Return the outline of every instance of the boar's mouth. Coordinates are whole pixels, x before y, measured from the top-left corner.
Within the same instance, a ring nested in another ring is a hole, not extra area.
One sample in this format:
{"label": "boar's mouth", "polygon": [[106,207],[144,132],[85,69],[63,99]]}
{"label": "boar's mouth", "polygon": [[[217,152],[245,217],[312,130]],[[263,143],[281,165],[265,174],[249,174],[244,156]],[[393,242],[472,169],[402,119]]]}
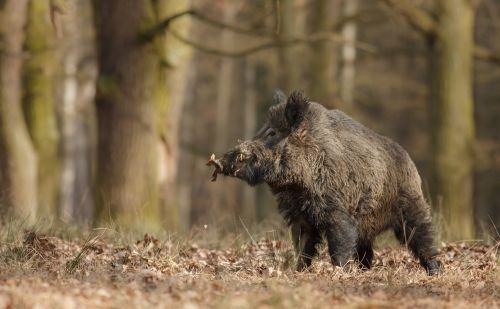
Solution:
{"label": "boar's mouth", "polygon": [[211,181],[213,182],[217,180],[217,175],[222,174],[230,176],[238,177],[238,173],[244,161],[248,159],[244,154],[231,152],[225,155],[220,159],[216,159],[214,154],[212,154],[209,160],[206,164],[207,166],[211,166],[215,167],[212,177]]}

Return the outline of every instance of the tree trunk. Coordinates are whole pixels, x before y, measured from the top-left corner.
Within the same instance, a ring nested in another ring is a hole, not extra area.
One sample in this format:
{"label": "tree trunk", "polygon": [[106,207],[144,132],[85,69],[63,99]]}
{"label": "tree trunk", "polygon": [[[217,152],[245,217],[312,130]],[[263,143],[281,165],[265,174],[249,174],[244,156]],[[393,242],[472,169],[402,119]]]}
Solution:
{"label": "tree trunk", "polygon": [[[220,63],[220,70],[218,76],[217,87],[215,133],[215,143],[214,148],[217,153],[223,153],[227,150],[228,146],[229,113],[233,84],[235,65],[235,60],[230,58],[221,58]],[[212,197],[212,212],[220,212],[228,206],[229,195],[232,192],[226,188],[228,184],[223,184],[221,182],[213,184],[214,189]],[[231,30],[226,29],[221,32],[220,45],[231,50],[234,45],[235,35]],[[231,24],[236,14],[235,9],[235,5],[227,5],[224,9],[224,15],[223,19],[225,23]]]}
{"label": "tree trunk", "polygon": [[434,166],[436,190],[439,198],[445,221],[448,226],[448,237],[454,239],[472,239],[474,228],[472,197],[473,187],[473,149],[475,132],[474,127],[472,76],[473,60],[472,62],[474,19],[474,9],[470,0],[460,0],[454,1],[440,0],[439,5],[439,26],[434,48],[436,62],[435,67],[435,89],[436,99],[433,107],[434,127]]}
{"label": "tree trunk", "polygon": [[[179,170],[178,173],[177,192],[178,200],[177,199],[179,222],[179,231],[183,233],[187,233],[191,226],[192,198],[194,182],[193,172],[195,159],[193,153],[185,148],[180,148],[181,153],[178,159]],[[179,141],[179,145],[191,145],[193,142],[193,123],[195,119],[193,114],[195,99],[194,91],[186,91],[183,107],[181,114]],[[187,87],[185,88],[191,89],[195,83],[195,77],[198,73],[196,64],[192,61],[188,66],[186,79]]]}
{"label": "tree trunk", "polygon": [[139,41],[139,34],[152,28],[159,21],[152,1],[118,0],[96,1],[99,54],[99,73],[96,103],[98,127],[98,143],[96,191],[96,214],[99,221],[115,221],[124,226],[157,228],[159,223],[158,148],[158,119],[157,114],[158,106],[163,105],[166,98],[164,79],[165,75],[161,61],[165,45],[163,35],[159,35],[150,42]]}
{"label": "tree trunk", "polygon": [[44,0],[29,1],[27,17],[25,49],[29,56],[26,61],[23,68],[24,92],[24,110],[29,132],[39,158],[38,173],[38,215],[45,216],[58,215],[58,202],[60,183],[60,170],[58,150],[59,146],[59,134],[56,121],[55,96],[55,66],[56,62],[55,33],[50,21],[50,0]]}
{"label": "tree trunk", "polygon": [[95,112],[94,105],[96,72],[97,68],[95,57],[95,39],[92,16],[92,4],[87,0],[76,0],[66,3],[65,12],[62,16],[62,24],[64,39],[60,41],[62,45],[61,70],[64,77],[60,82],[61,92],[61,170],[61,216],[63,220],[91,221],[92,217],[92,199],[90,187],[91,181],[92,162],[94,158],[95,132]]}
{"label": "tree trunk", "polygon": [[[311,44],[311,52],[310,56],[311,62],[309,75],[310,85],[310,89],[306,94],[314,101],[319,102],[330,108],[335,107],[336,77],[336,48],[334,43],[330,40],[322,40]],[[317,0],[311,6],[311,13],[309,23],[311,26],[310,33],[327,32],[332,32],[334,27],[335,13],[338,8],[338,1],[328,0]]]}
{"label": "tree trunk", "polygon": [[37,208],[37,157],[29,136],[28,130],[23,116],[21,96],[21,82],[22,48],[24,37],[24,28],[27,9],[27,0],[6,0],[2,2],[0,35],[2,50],[0,54],[0,146],[1,153],[0,160],[3,186],[2,191],[6,191],[5,201],[7,205],[12,207],[14,213],[24,218],[29,222],[34,220]]}
{"label": "tree trunk", "polygon": [[[299,88],[299,78],[301,64],[297,56],[297,46],[282,46],[278,49],[279,53],[280,67],[279,72],[283,90],[288,93]],[[282,0],[280,3],[280,35],[288,37],[296,35],[295,30],[295,15],[294,8],[295,0]]]}
{"label": "tree trunk", "polygon": [[[169,65],[168,71],[167,86],[169,90],[169,105],[166,111],[166,115],[162,120],[165,130],[163,136],[163,159],[162,163],[163,171],[161,179],[162,197],[163,208],[165,210],[164,215],[168,229],[177,232],[181,230],[186,231],[189,227],[189,207],[186,209],[180,209],[186,205],[180,200],[179,190],[180,186],[178,181],[179,149],[179,134],[183,109],[188,94],[191,90],[187,88],[189,77],[190,61],[192,57],[192,48],[172,36],[167,35],[166,42],[166,60]],[[167,17],[188,9],[190,5],[189,1],[178,0],[174,1],[170,0],[165,10]],[[191,18],[183,18],[170,25],[174,31],[186,37],[189,32],[191,24]]]}
{"label": "tree trunk", "polygon": [[[340,89],[340,95],[343,102],[349,106],[353,105],[354,98],[355,78],[355,71],[356,49],[355,44],[357,33],[357,25],[355,20],[347,21],[342,28],[342,37],[344,42],[342,46],[342,63]],[[343,6],[343,18],[350,18],[355,15],[358,9],[358,0],[345,0]]]}

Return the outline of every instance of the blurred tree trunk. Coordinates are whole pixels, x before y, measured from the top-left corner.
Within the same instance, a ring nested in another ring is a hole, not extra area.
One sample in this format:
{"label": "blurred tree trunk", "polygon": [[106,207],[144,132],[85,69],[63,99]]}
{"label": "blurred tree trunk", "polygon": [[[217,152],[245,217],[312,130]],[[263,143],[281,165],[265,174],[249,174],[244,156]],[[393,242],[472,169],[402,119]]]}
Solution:
{"label": "blurred tree trunk", "polygon": [[60,73],[65,77],[60,81],[61,141],[61,178],[61,217],[65,220],[91,221],[92,217],[92,198],[90,188],[91,184],[92,164],[95,153],[95,132],[96,128],[94,103],[95,93],[95,83],[97,66],[95,56],[95,36],[93,27],[92,6],[89,0],[74,0],[65,4],[65,11],[62,17],[62,25],[64,37],[61,41],[62,49],[61,54]]}
{"label": "blurred tree trunk", "polygon": [[28,130],[23,116],[21,90],[22,47],[24,38],[24,31],[27,9],[27,0],[4,0],[1,5],[0,28],[1,49],[0,58],[0,146],[1,153],[0,160],[3,186],[2,191],[6,191],[6,203],[13,208],[13,212],[31,222],[35,217],[37,206],[37,157],[29,136]]}
{"label": "blurred tree trunk", "polygon": [[[279,51],[280,69],[278,74],[281,74],[280,79],[285,93],[289,93],[294,90],[299,88],[299,82],[301,62],[299,60],[297,56],[297,46],[282,46],[277,50]],[[280,35],[288,37],[296,35],[295,28],[296,25],[294,8],[295,2],[294,0],[282,0],[280,3]]]}
{"label": "blurred tree trunk", "polygon": [[99,221],[116,221],[129,227],[141,225],[147,228],[158,228],[159,218],[158,147],[158,112],[166,99],[165,86],[165,73],[162,61],[165,46],[163,35],[159,35],[150,41],[139,40],[140,35],[154,27],[158,23],[157,6],[163,1],[108,0],[96,2],[99,66],[99,74],[96,104],[98,127],[98,142],[96,192],[96,214]]}
{"label": "blurred tree trunk", "polygon": [[[192,198],[194,182],[193,172],[195,159],[193,153],[185,148],[180,147],[180,153],[178,160],[179,171],[178,172],[177,195],[178,199],[177,202],[179,213],[179,230],[184,233],[188,232],[191,226],[192,212]],[[194,120],[193,113],[195,101],[195,91],[186,91],[184,98],[185,101],[182,107],[179,137],[179,145],[191,145],[193,142],[193,124]],[[198,72],[194,61],[191,61],[186,69],[187,73],[186,79],[187,89],[191,89],[195,82],[195,78]]]}
{"label": "blurred tree trunk", "polygon": [[[220,69],[218,74],[217,87],[215,131],[214,147],[216,152],[223,153],[228,149],[229,112],[231,100],[235,67],[235,59],[223,57],[220,61]],[[214,183],[214,192],[212,202],[212,211],[223,213],[222,210],[227,208],[231,192],[226,188],[228,184],[223,184],[222,182]],[[220,46],[223,46],[229,50],[234,46],[235,38],[235,33],[226,29],[222,31],[220,39]],[[236,14],[235,5],[231,4],[225,3],[227,5],[223,7],[223,19],[225,23],[231,24]]]}
{"label": "blurred tree trunk", "polygon": [[50,14],[50,0],[31,0],[28,5],[26,31],[25,50],[29,55],[23,67],[24,92],[24,111],[29,132],[39,158],[38,173],[38,216],[58,215],[58,202],[60,183],[60,170],[58,150],[59,146],[59,134],[56,121],[55,96],[55,82],[56,46],[55,33],[49,18]]}
{"label": "blurred tree trunk", "polygon": [[436,0],[437,8],[436,14],[437,18],[421,9],[408,0],[385,0],[386,3],[405,17],[411,26],[425,35],[431,51],[429,59],[430,67],[432,128],[433,174],[434,187],[432,191],[437,198],[437,203],[443,215],[447,229],[445,231],[447,238],[453,240],[473,239],[474,234],[473,193],[475,129],[473,91],[473,60],[475,47],[474,36],[474,18],[476,2],[467,0],[448,1],[444,0]]}
{"label": "blurred tree trunk", "polygon": [[[163,123],[163,139],[164,143],[163,152],[163,172],[160,180],[162,190],[161,194],[164,212],[163,218],[166,220],[167,227],[172,231],[185,231],[189,230],[189,206],[180,201],[178,188],[179,140],[179,134],[183,109],[189,90],[187,86],[189,79],[190,62],[192,57],[192,48],[173,37],[167,35],[166,42],[166,60],[168,64],[167,85],[169,92],[169,100],[170,104],[166,112],[166,116],[159,120]],[[169,16],[188,9],[191,6],[189,1],[178,0],[174,1],[166,1],[165,14],[163,15]],[[191,25],[191,18],[183,18],[170,25],[173,30],[187,38]]]}
{"label": "blurred tree trunk", "polygon": [[357,33],[357,26],[356,21],[351,18],[357,13],[358,7],[358,0],[344,0],[343,7],[343,19],[352,19],[344,24],[341,31],[343,40],[344,42],[342,46],[342,61],[340,89],[341,100],[349,106],[353,105],[354,98],[355,78],[355,73],[356,49],[355,44]]}
{"label": "blurred tree trunk", "polygon": [[433,109],[434,129],[434,165],[436,192],[442,199],[442,209],[448,228],[449,237],[455,239],[472,239],[474,228],[472,197],[473,187],[473,152],[475,131],[474,126],[474,109],[472,83],[473,57],[474,8],[470,1],[466,0],[449,1],[445,0],[439,0],[438,5],[439,24],[434,47],[435,69],[435,101]]}
{"label": "blurred tree trunk", "polygon": [[[335,44],[330,40],[321,40],[311,44],[310,65],[309,79],[310,83],[309,88],[311,89],[306,93],[313,101],[321,103],[330,108],[335,107],[335,100],[334,96],[337,89],[336,82],[336,66],[337,54]],[[334,30],[335,13],[339,8],[339,1],[329,0],[317,0],[312,3],[310,9],[309,24],[311,33],[330,32]]]}

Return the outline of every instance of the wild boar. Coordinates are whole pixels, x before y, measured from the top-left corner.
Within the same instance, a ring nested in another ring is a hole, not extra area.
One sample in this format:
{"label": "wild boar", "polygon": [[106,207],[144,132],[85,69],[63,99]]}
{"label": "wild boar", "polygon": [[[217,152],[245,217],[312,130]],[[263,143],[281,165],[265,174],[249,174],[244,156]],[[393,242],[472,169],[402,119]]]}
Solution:
{"label": "wild boar", "polygon": [[219,173],[241,179],[252,185],[267,183],[277,198],[279,210],[290,227],[294,246],[298,257],[297,270],[302,271],[311,265],[311,260],[317,253],[317,246],[325,237],[333,265],[344,266],[352,259],[359,261],[361,267],[370,269],[373,257],[372,245],[375,237],[387,229],[393,229],[398,240],[409,248],[429,274],[437,274],[441,267],[436,258],[437,252],[433,244],[431,210],[423,195],[420,176],[411,158],[403,148],[389,138],[379,135],[338,110],[329,110],[317,103],[311,102],[300,91],[295,91],[287,98],[280,94],[275,94],[274,103],[269,109],[267,121],[253,138],[238,145],[217,160],[213,154],[207,164],[215,167],[213,181]]}

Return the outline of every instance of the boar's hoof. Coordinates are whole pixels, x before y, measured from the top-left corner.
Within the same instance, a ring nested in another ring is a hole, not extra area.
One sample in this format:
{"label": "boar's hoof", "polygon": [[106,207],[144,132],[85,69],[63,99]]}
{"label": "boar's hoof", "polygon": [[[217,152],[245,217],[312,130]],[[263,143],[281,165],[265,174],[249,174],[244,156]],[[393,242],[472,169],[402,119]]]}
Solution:
{"label": "boar's hoof", "polygon": [[424,263],[423,264],[423,265],[426,270],[428,275],[433,276],[441,274],[443,271],[443,266],[441,262],[435,259],[432,259]]}

